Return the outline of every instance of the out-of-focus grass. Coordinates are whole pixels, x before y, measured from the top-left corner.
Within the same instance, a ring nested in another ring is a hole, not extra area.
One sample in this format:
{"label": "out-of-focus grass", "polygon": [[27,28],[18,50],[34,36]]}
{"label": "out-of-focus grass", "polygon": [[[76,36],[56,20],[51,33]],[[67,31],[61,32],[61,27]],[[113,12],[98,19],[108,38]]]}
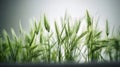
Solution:
{"label": "out-of-focus grass", "polygon": [[[110,32],[111,32],[109,29],[108,19],[106,22],[106,37],[101,37],[101,35],[103,32],[97,28],[97,23],[98,22],[93,22],[93,18],[90,15],[88,11],[86,11],[86,18],[85,18],[87,22],[86,29],[83,31],[80,30],[81,26],[81,19],[77,20],[73,22],[75,24],[71,25],[70,24],[70,20],[69,16],[66,15],[64,19],[61,22],[61,29],[58,28],[60,28],[56,20],[54,23],[54,27],[55,31],[53,32],[50,27],[51,27],[47,18],[45,14],[43,20],[45,21],[34,22],[34,27],[32,28],[31,29],[29,33],[25,33],[25,32],[22,28],[21,23],[20,26],[20,34],[18,37],[16,34],[14,30],[15,29],[11,29],[12,37],[11,39],[5,30],[3,32],[3,37],[0,37],[0,62],[15,63],[30,63],[28,62],[36,63],[40,62],[51,63],[59,63],[70,62],[81,63],[82,59],[80,58],[83,58],[85,63],[87,62],[91,62],[95,61],[98,62],[115,61],[119,61],[120,59],[120,34],[111,36],[112,37],[108,37]],[[95,28],[93,25],[93,24],[96,24]],[[84,50],[82,47],[86,47]],[[116,36],[118,37],[113,37]],[[108,59],[105,58],[107,57]],[[75,59],[77,58],[78,60]],[[83,46],[81,47],[79,46]],[[82,33],[79,33],[80,32]]]}

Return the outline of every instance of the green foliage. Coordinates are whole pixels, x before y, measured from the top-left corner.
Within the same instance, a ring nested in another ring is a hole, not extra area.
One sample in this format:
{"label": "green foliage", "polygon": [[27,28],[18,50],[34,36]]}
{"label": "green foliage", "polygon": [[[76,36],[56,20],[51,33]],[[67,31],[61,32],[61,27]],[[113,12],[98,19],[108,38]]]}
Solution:
{"label": "green foliage", "polygon": [[[103,32],[97,28],[98,26],[97,27],[98,21],[95,27],[94,26],[95,23],[91,17],[88,11],[86,11],[86,18],[87,28],[83,31],[79,30],[81,29],[81,19],[71,22],[75,24],[71,25],[70,22],[70,17],[65,14],[65,18],[61,20],[61,29],[57,23],[57,21],[54,22],[54,27],[55,31],[53,33],[52,30],[51,31],[50,27],[47,17],[46,19],[46,15],[44,15],[44,21],[40,21],[38,22],[34,21],[34,27],[30,29],[30,32],[26,33],[22,28],[21,23],[20,26],[20,34],[18,37],[16,34],[14,30],[15,29],[11,29],[12,37],[11,39],[10,37],[4,29],[3,33],[3,37],[0,36],[0,62],[17,63],[27,63],[31,62],[35,63],[40,62],[52,63],[56,63],[73,62],[79,63],[83,60],[81,58],[85,59],[84,60],[84,62],[91,62],[95,61],[99,62],[114,61],[119,61],[120,59],[120,34],[117,35],[117,37],[113,37],[114,33],[111,37],[108,37],[108,36],[110,32],[108,22],[108,20],[106,20],[106,30],[105,34],[107,35],[107,38],[101,37],[101,35]],[[47,34],[46,32],[47,30]],[[107,56],[107,60],[106,58]]]}

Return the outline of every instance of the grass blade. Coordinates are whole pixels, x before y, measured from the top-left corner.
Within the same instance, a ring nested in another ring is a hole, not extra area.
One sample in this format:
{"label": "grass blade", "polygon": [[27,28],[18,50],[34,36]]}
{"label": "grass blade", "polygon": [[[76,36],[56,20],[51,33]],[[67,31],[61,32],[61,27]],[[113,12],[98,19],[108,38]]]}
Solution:
{"label": "grass blade", "polygon": [[55,20],[55,24],[53,25],[55,25],[55,29],[57,36],[58,43],[60,43],[60,36],[58,28],[56,21]]}
{"label": "grass blade", "polygon": [[109,29],[108,24],[108,20],[106,20],[106,34],[108,37],[109,33]]}
{"label": "grass blade", "polygon": [[44,15],[44,24],[45,28],[49,33],[50,31],[50,27],[47,20],[46,15]]}
{"label": "grass blade", "polygon": [[88,29],[90,25],[91,27],[92,21],[91,23],[91,18],[89,14],[88,10],[86,11],[87,19],[87,27]]}

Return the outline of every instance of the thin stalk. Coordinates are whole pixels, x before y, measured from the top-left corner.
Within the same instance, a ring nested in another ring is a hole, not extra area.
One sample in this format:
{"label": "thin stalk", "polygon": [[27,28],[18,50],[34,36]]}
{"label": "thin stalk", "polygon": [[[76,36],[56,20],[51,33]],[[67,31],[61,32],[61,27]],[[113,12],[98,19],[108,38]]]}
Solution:
{"label": "thin stalk", "polygon": [[29,45],[31,46],[34,40],[36,32],[35,34],[35,30],[32,37],[32,39]]}
{"label": "thin stalk", "polygon": [[58,61],[61,62],[61,47],[60,43],[61,41],[60,36],[56,22],[55,20],[55,30],[57,35],[57,39],[58,43],[57,42],[58,46],[57,49],[58,47]]}
{"label": "thin stalk", "polygon": [[15,60],[14,53],[10,40],[8,36],[7,37],[8,43],[10,48],[11,54],[12,59],[11,57],[11,59]]}
{"label": "thin stalk", "polygon": [[50,56],[51,52],[50,42],[48,38],[48,63],[50,63],[51,58],[50,60],[51,54]]}

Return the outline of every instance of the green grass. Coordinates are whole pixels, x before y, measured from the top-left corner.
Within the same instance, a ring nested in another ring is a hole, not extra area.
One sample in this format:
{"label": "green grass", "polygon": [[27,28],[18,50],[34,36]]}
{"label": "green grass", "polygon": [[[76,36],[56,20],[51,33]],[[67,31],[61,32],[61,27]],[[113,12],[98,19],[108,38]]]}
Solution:
{"label": "green grass", "polygon": [[[94,19],[91,17],[88,11],[86,11],[86,17],[84,18],[86,21],[86,30],[85,28],[82,32],[80,29],[81,29],[81,19],[71,22],[75,24],[71,25],[70,23],[70,19],[72,19],[66,14],[64,18],[62,19],[61,24],[61,29],[57,23],[57,21],[54,22],[54,30],[56,31],[52,31],[50,23],[45,14],[41,20],[43,19],[43,21],[36,22],[35,20],[34,25],[35,26],[30,29],[30,32],[26,33],[22,28],[21,23],[20,26],[20,34],[18,37],[16,34],[14,30],[15,29],[11,29],[12,37],[11,39],[10,36],[4,29],[2,36],[1,38],[0,36],[0,62],[15,63],[31,63],[29,62],[36,63],[42,62],[49,63],[58,63],[73,62],[78,63],[85,62],[83,63],[90,62],[104,62],[119,61],[120,59],[120,34],[114,34],[110,35],[111,32],[114,32],[109,30],[109,23],[107,19],[106,22],[106,28],[105,33],[102,32],[104,31],[98,30],[101,28],[97,28],[98,26],[98,22],[93,22]],[[105,34],[107,35],[103,37],[102,37],[101,34]],[[93,25],[96,24],[95,26]]]}

